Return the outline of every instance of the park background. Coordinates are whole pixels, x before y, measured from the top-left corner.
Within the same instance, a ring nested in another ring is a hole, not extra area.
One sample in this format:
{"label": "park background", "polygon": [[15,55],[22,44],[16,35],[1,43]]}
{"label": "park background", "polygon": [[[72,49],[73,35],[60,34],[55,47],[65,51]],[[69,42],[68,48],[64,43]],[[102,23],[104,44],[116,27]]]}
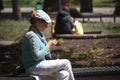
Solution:
{"label": "park background", "polygon": [[[60,45],[55,47],[52,49],[52,53],[58,53],[57,57],[62,58],[67,58],[71,60],[73,67],[86,67],[105,66],[113,66],[120,65],[120,48],[119,44],[120,39],[119,38],[115,39],[109,39],[106,38],[102,39],[86,39],[67,41],[63,39],[61,39],[61,43]],[[25,32],[27,31],[30,25],[28,14],[27,17],[22,17],[24,18],[15,20],[12,14],[12,5],[11,0],[3,0],[4,9],[1,11],[0,15],[0,44],[0,54],[1,58],[0,59],[0,74],[7,73],[9,73],[22,63],[21,60],[21,42]],[[119,18],[117,18],[117,22],[115,23],[111,20],[113,20],[113,18],[104,19],[107,20],[103,23],[100,22],[99,19],[98,19],[93,20],[92,18],[90,22],[81,22],[83,26],[83,30],[87,31],[88,30],[92,31],[93,30],[101,30],[102,32],[102,34],[113,34],[120,33],[120,25]],[[104,13],[112,14],[116,6],[117,5],[118,5],[120,1],[118,0],[93,0],[93,9],[96,11]],[[19,5],[21,9],[21,12],[24,12],[29,11],[26,13],[29,13],[34,8],[36,4],[39,0],[19,0]],[[80,9],[80,1],[78,0],[72,0],[71,8],[77,8],[79,11]],[[47,40],[51,39],[50,28],[49,26],[44,32],[46,36]],[[51,18],[54,19],[55,19],[56,16],[55,16]],[[3,14],[9,13],[6,15]],[[2,15],[4,15],[4,16],[5,17],[1,16]],[[48,25],[51,26],[51,25],[52,24]]]}

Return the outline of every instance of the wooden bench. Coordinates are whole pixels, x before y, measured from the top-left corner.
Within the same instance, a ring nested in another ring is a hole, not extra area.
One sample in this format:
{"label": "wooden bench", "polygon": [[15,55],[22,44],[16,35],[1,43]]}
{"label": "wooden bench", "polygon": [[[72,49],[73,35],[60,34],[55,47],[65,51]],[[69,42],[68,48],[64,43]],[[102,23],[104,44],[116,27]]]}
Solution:
{"label": "wooden bench", "polygon": [[52,36],[54,37],[52,38],[57,38],[70,39],[94,39],[107,38],[120,38],[120,34],[86,34],[82,35],[72,34],[57,34]]}
{"label": "wooden bench", "polygon": [[101,34],[103,32],[100,30],[93,30],[89,31],[90,30],[82,32],[85,34]]}
{"label": "wooden bench", "polygon": [[118,16],[114,14],[108,14],[96,13],[80,13],[81,17],[82,18],[83,18],[83,23],[85,20],[84,19],[87,18],[88,18],[88,21],[90,21],[90,18],[98,18],[99,17],[101,22],[103,22],[102,18],[105,17],[113,17],[114,21],[113,19],[114,24],[116,21],[116,17],[120,17],[120,16]]}
{"label": "wooden bench", "polygon": [[90,18],[100,18],[100,21],[103,22],[102,18],[105,17],[111,17],[115,20],[113,20],[114,24],[116,21],[116,17],[120,17],[120,7],[118,7],[120,6],[116,7],[113,13],[114,14],[106,14],[100,13],[86,12],[80,12],[76,9],[71,9],[70,12],[71,16],[75,18],[83,18],[83,20],[84,22],[85,20],[84,19],[87,18],[88,18],[88,21],[90,21]]}

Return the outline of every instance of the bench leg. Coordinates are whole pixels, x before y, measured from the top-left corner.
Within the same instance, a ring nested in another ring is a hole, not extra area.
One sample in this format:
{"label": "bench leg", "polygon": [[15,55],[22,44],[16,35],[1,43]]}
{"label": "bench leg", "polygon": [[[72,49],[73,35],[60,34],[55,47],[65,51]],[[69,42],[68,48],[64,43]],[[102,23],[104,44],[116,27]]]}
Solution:
{"label": "bench leg", "polygon": [[90,17],[88,17],[88,22],[90,22]]}
{"label": "bench leg", "polygon": [[83,23],[85,21],[83,16]]}
{"label": "bench leg", "polygon": [[100,17],[100,18],[100,22],[102,22],[103,24],[102,17]]}
{"label": "bench leg", "polygon": [[116,21],[116,17],[114,15],[114,24]]}

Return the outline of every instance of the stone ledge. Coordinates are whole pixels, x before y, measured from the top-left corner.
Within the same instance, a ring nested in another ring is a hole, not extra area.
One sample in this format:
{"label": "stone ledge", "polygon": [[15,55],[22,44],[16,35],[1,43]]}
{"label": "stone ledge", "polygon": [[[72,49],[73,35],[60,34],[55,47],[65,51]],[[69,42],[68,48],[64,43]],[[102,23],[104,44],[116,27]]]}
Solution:
{"label": "stone ledge", "polygon": [[83,68],[73,68],[74,75],[77,77],[84,76],[101,76],[114,75],[120,75],[120,66],[109,66],[111,67],[107,66],[109,67],[97,67]]}
{"label": "stone ledge", "polygon": [[[75,76],[76,79],[79,80],[79,79],[86,80],[81,78],[84,78],[89,79],[95,77],[96,79],[94,80],[100,80],[101,78],[105,80],[104,78],[108,79],[108,78],[113,76],[114,77],[118,76],[117,77],[119,76],[120,78],[119,74],[120,76],[120,66],[109,66],[107,67],[96,67],[82,68],[73,68],[73,72]],[[9,80],[7,79],[12,80],[34,80],[34,78],[30,76],[26,75],[23,73],[24,74],[20,74],[12,77],[13,76],[7,75],[0,76],[0,80]],[[109,80],[115,80],[113,79],[115,78],[111,79]],[[117,80],[119,80],[118,78]]]}

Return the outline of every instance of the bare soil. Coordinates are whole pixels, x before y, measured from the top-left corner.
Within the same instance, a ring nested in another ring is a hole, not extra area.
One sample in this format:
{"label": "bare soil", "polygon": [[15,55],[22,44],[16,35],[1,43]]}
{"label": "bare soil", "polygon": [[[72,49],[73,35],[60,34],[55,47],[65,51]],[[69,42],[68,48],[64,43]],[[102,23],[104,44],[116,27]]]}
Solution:
{"label": "bare soil", "polygon": [[70,59],[74,67],[83,67],[100,66],[111,66],[120,65],[120,38],[115,38],[117,39],[87,39],[71,40],[64,40],[64,43],[53,48],[52,49],[52,54],[53,52],[56,57],[57,55],[57,58],[66,58]]}
{"label": "bare soil", "polygon": [[[75,67],[87,67],[104,66],[114,66],[119,65],[120,67],[120,38],[110,39],[105,38],[103,39],[89,39],[69,40],[62,40],[64,41],[63,43],[52,48],[51,47],[51,52],[53,56],[53,59],[60,58],[66,58],[70,60],[74,68]],[[12,44],[10,45],[0,45],[0,74],[7,73],[11,73],[11,71],[14,71],[15,67],[20,65],[21,63],[21,44]]]}

